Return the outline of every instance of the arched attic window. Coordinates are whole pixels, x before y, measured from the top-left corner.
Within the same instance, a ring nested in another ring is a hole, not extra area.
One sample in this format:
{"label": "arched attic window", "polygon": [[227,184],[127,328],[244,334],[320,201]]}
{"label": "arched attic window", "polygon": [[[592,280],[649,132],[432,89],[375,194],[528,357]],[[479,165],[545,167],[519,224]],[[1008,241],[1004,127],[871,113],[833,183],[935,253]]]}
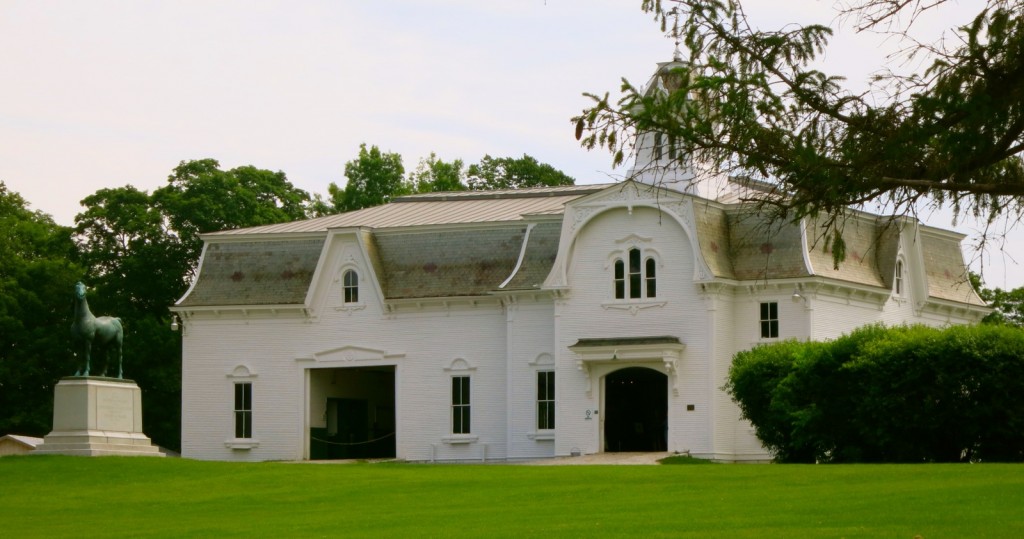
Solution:
{"label": "arched attic window", "polygon": [[358,303],[359,299],[358,274],[354,269],[348,269],[343,274],[343,289],[344,303]]}
{"label": "arched attic window", "polygon": [[619,299],[637,299],[643,297],[651,298],[656,297],[656,262],[653,257],[644,257],[640,249],[632,248],[627,251],[625,259],[621,258],[616,259],[614,265],[614,298]]}

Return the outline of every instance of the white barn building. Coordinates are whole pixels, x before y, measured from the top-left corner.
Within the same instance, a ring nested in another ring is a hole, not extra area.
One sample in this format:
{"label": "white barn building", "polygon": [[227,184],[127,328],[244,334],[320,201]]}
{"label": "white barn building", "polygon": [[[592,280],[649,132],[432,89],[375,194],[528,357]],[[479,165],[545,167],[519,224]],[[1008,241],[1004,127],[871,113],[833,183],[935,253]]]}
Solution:
{"label": "white barn building", "polygon": [[[183,321],[182,455],[190,458],[228,460],[291,460],[390,456],[417,461],[528,459],[616,451],[675,451],[726,462],[770,459],[722,386],[735,352],[784,338],[827,339],[872,322],[943,325],[975,322],[989,312],[967,282],[959,234],[908,221],[858,214],[846,224],[847,259],[838,268],[815,238],[815,223],[772,224],[735,200],[744,187],[726,181],[711,194],[692,189],[685,174],[675,174],[671,189],[638,182],[486,192],[437,193],[404,197],[386,205],[317,219],[207,234],[197,277],[189,291],[172,308]],[[638,158],[656,161],[649,137]]]}

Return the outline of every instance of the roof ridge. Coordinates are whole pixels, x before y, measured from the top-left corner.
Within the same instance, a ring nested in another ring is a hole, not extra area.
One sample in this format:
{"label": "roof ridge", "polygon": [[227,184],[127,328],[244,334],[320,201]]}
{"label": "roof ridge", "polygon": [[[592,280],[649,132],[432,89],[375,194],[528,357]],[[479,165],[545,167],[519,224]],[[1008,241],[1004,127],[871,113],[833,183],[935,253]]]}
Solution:
{"label": "roof ridge", "polygon": [[588,184],[584,185],[563,186],[479,191],[453,191],[426,193],[402,196],[391,199],[391,203],[434,201],[474,200],[499,199],[530,198],[553,197],[571,195],[584,195],[598,192],[612,184]]}

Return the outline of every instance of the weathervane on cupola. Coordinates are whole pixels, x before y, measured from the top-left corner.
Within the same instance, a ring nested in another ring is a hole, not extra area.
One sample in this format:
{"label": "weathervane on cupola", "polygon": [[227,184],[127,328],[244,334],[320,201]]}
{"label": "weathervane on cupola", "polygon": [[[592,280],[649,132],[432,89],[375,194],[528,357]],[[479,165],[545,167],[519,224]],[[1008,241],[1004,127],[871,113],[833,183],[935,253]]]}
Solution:
{"label": "weathervane on cupola", "polygon": [[673,29],[674,46],[673,60],[676,62],[682,63],[682,56],[680,46],[681,43],[679,27],[679,11],[678,6],[670,10],[674,18]]}

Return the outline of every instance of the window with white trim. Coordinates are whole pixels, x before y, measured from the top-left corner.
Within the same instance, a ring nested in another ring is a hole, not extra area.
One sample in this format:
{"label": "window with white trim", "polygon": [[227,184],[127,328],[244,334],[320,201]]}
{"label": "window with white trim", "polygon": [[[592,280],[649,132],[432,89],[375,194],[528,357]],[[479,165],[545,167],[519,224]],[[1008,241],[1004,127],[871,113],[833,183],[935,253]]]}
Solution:
{"label": "window with white trim", "polygon": [[779,327],[778,302],[762,302],[760,305],[760,320],[761,338],[779,338]]}
{"label": "window with white trim", "polygon": [[537,374],[537,430],[550,430],[555,428],[555,375],[554,371],[539,371]]}
{"label": "window with white trim", "polygon": [[902,260],[898,260],[896,264],[894,279],[894,295],[901,298],[904,294],[904,268]]}
{"label": "window with white trim", "polygon": [[452,379],[452,403],[451,407],[452,429],[452,434],[471,434],[471,429],[470,414],[471,410],[470,403],[470,376],[454,376]]}
{"label": "window with white trim", "polygon": [[640,249],[632,248],[627,251],[625,258],[617,258],[614,263],[614,276],[613,281],[614,295],[615,299],[638,299],[643,297],[650,298],[656,297],[656,262],[653,257],[644,257]]}
{"label": "window with white trim", "polygon": [[353,303],[358,303],[359,299],[358,274],[355,270],[349,269],[343,273],[343,287],[344,303],[348,304]]}
{"label": "window with white trim", "polygon": [[245,439],[252,438],[252,382],[238,382],[234,384],[234,415],[235,439]]}

